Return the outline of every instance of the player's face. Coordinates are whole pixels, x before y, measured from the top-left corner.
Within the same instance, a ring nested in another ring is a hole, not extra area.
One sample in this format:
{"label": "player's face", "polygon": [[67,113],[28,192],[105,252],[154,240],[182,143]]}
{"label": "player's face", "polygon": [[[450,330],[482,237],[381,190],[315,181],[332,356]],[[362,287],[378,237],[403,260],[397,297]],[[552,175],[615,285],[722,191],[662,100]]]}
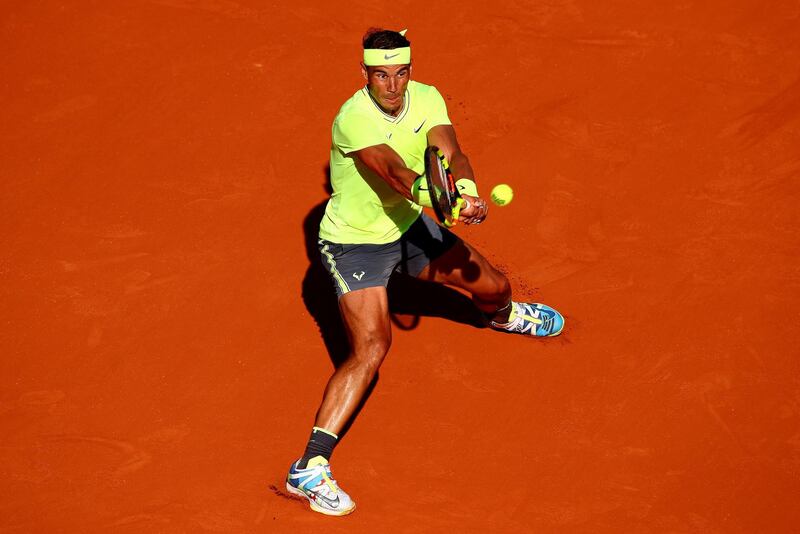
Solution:
{"label": "player's face", "polygon": [[411,65],[366,66],[362,65],[362,73],[367,82],[369,91],[373,98],[385,112],[391,115],[397,115],[403,108],[405,91],[411,76]]}

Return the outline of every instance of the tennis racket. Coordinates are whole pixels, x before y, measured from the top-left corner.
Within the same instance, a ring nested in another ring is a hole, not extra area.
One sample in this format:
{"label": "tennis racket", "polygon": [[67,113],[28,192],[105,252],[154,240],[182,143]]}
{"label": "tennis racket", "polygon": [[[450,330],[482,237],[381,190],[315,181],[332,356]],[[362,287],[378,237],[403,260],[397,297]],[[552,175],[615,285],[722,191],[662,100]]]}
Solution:
{"label": "tennis racket", "polygon": [[459,193],[444,153],[437,146],[428,146],[424,154],[425,174],[433,210],[440,223],[447,227],[452,227],[457,223],[460,211],[466,202]]}

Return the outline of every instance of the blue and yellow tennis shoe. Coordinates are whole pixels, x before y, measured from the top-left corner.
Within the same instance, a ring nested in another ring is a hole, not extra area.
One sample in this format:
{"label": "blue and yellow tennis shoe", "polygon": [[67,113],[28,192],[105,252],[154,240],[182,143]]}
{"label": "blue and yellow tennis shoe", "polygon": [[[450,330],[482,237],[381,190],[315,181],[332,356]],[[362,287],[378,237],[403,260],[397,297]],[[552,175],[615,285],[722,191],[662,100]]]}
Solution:
{"label": "blue and yellow tennis shoe", "polygon": [[558,336],[564,328],[565,321],[563,316],[556,310],[546,305],[538,303],[518,303],[512,301],[510,315],[507,323],[490,322],[491,326],[498,330],[540,337]]}
{"label": "blue and yellow tennis shoe", "polygon": [[322,514],[337,516],[342,516],[353,512],[356,506],[348,494],[339,488],[337,482],[333,479],[328,461],[322,456],[317,456],[308,461],[307,467],[303,469],[298,468],[299,460],[292,465],[287,476],[286,488],[290,493],[306,498],[309,502],[311,509]]}

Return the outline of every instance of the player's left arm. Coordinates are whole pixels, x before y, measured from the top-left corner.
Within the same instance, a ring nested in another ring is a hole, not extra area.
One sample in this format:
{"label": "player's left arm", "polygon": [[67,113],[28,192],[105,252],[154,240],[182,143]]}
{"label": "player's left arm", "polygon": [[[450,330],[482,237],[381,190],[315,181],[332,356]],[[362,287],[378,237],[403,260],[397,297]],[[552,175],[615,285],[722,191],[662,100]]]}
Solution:
{"label": "player's left arm", "polygon": [[434,145],[440,148],[444,153],[448,160],[452,172],[456,179],[466,178],[470,180],[475,181],[473,169],[467,157],[462,151],[457,139],[455,130],[453,126],[448,124],[435,126],[429,130],[427,135],[428,145]]}
{"label": "player's left arm", "polygon": [[[475,182],[474,172],[468,159],[461,149],[457,139],[455,130],[452,125],[436,125],[428,131],[427,137],[428,145],[435,145],[443,151],[449,162],[450,168],[456,180],[464,178]],[[458,219],[469,224],[480,222],[488,215],[488,203],[479,197],[461,193],[470,204],[468,208],[461,211]]]}

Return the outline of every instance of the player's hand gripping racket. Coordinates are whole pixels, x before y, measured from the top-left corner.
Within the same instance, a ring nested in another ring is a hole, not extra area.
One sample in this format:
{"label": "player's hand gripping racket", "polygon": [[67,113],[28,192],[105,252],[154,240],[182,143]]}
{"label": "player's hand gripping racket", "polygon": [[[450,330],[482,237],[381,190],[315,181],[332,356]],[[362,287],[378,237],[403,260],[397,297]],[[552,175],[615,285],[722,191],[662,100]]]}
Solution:
{"label": "player's hand gripping racket", "polygon": [[457,223],[460,211],[467,202],[460,195],[446,158],[443,152],[437,146],[428,146],[424,154],[425,174],[433,210],[440,223],[447,227],[452,227]]}

